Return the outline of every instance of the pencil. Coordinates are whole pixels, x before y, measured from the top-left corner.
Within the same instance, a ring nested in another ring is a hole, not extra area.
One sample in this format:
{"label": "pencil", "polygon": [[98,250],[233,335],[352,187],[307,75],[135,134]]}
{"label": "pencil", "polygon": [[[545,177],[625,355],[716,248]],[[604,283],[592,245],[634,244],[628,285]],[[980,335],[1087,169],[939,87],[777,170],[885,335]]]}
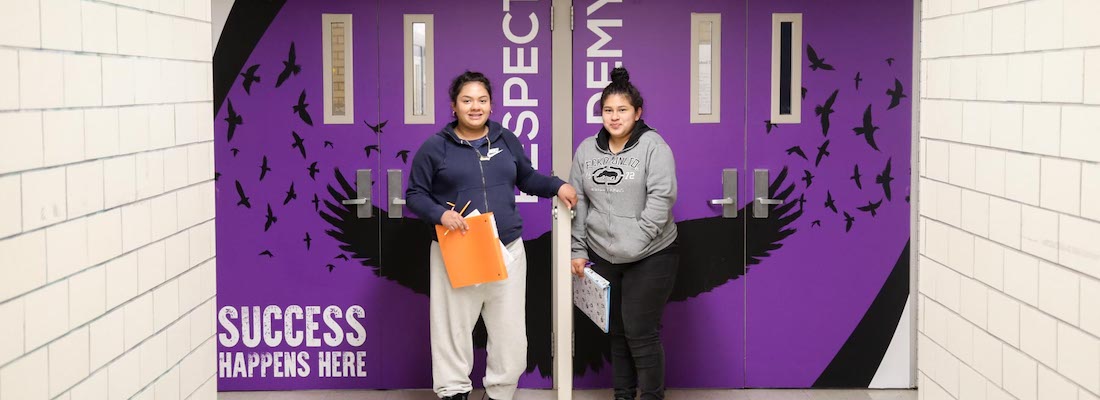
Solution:
{"label": "pencil", "polygon": [[463,215],[465,211],[471,202],[471,200],[468,200],[468,201],[464,206],[459,213],[461,215]]}

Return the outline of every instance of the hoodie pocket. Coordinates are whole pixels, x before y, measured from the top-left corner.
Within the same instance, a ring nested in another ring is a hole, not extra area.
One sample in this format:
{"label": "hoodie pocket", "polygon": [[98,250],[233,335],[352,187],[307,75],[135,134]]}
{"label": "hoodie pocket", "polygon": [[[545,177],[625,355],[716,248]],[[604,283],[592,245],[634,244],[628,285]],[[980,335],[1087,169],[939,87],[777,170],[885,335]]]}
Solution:
{"label": "hoodie pocket", "polygon": [[609,253],[608,256],[619,258],[632,258],[638,255],[648,245],[649,241],[635,217],[623,217],[596,210],[590,210],[586,219],[586,225],[590,240]]}

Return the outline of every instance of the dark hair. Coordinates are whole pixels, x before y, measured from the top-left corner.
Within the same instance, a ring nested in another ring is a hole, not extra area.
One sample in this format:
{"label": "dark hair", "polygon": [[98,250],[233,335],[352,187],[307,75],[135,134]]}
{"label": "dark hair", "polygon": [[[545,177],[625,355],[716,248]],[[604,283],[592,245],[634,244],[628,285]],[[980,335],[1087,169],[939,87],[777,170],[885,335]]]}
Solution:
{"label": "dark hair", "polygon": [[630,76],[626,69],[622,67],[616,67],[611,72],[611,83],[604,88],[599,102],[601,110],[606,99],[611,95],[618,94],[626,97],[633,107],[640,109],[643,105],[643,99],[639,91],[630,81]]}
{"label": "dark hair", "polygon": [[477,82],[482,84],[488,93],[491,101],[492,93],[491,85],[488,79],[484,74],[467,70],[463,73],[455,78],[450,85],[449,92],[450,99],[452,103],[457,103],[457,97],[466,83]]}

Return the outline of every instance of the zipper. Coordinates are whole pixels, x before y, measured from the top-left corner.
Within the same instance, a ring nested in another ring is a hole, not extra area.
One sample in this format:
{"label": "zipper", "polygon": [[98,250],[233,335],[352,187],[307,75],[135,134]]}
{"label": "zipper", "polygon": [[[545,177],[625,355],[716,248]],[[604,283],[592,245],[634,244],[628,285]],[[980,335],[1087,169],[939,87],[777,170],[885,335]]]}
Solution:
{"label": "zipper", "polygon": [[[483,197],[485,204],[485,211],[482,213],[486,213],[490,212],[487,195],[487,186],[486,179],[484,173],[484,169],[480,154],[473,146],[469,141],[465,141],[468,146],[476,153],[477,157],[477,161],[481,175],[482,184],[483,188]],[[487,152],[490,150],[492,149],[488,149]]]}

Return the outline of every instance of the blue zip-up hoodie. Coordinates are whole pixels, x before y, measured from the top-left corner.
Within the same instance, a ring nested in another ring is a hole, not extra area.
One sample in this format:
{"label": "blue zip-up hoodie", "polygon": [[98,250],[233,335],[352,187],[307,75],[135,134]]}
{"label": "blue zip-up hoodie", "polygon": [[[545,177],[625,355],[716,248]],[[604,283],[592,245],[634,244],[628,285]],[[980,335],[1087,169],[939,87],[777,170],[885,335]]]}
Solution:
{"label": "blue zip-up hoodie", "polygon": [[[541,174],[533,168],[515,134],[494,121],[488,121],[490,149],[488,143],[483,143],[477,151],[466,141],[459,138],[454,131],[457,122],[448,123],[441,131],[425,140],[413,158],[406,196],[407,204],[420,219],[435,224],[440,224],[443,213],[452,208],[445,203],[450,202],[458,205],[456,211],[470,201],[468,212],[476,208],[482,213],[493,212],[502,242],[509,243],[521,237],[522,231],[522,220],[515,207],[515,190],[517,186],[523,192],[545,198],[553,197],[565,182],[558,178]],[[488,161],[479,161],[479,150],[481,155],[493,154]]]}

